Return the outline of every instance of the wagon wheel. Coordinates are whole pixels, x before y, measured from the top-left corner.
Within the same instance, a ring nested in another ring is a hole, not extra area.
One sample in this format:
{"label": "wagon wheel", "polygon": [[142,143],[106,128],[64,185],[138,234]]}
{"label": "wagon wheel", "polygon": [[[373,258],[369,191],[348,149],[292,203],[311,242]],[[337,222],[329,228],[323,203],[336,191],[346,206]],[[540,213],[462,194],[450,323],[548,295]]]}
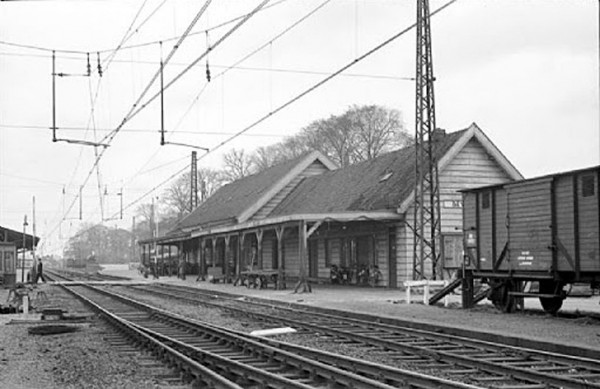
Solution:
{"label": "wagon wheel", "polygon": [[499,285],[495,286],[490,299],[495,307],[505,313],[510,313],[514,311],[516,304],[516,298],[508,293],[516,290],[516,286],[513,281],[507,280],[499,283]]}
{"label": "wagon wheel", "polygon": [[540,297],[539,299],[542,306],[545,312],[552,314],[555,314],[561,309],[564,298],[562,295],[558,295],[558,291],[562,291],[562,283],[556,281],[550,280],[546,280],[544,281],[539,281],[539,294],[553,294],[557,296],[553,297]]}

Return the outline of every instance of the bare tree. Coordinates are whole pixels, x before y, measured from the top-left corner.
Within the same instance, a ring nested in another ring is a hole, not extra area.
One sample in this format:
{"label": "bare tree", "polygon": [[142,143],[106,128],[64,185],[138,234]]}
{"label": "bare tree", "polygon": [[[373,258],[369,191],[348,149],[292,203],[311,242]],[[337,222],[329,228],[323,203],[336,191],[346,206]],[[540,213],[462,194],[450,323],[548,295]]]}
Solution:
{"label": "bare tree", "polygon": [[353,147],[353,162],[358,162],[375,158],[385,152],[405,146],[410,143],[410,137],[404,128],[399,111],[386,109],[382,107],[374,105],[367,106],[352,106],[344,115],[344,126],[348,126],[349,131],[352,135]]}
{"label": "bare tree", "polygon": [[190,172],[187,172],[178,177],[164,192],[163,197],[170,210],[175,212],[179,218],[183,216],[191,211],[191,185]]}
{"label": "bare tree", "polygon": [[[186,172],[179,176],[164,192],[163,196],[164,202],[167,206],[165,211],[170,217],[179,219],[192,211],[191,206],[191,172]],[[209,168],[198,168],[198,191],[197,195],[200,203],[204,201],[222,185],[223,181],[222,172]]]}
{"label": "bare tree", "polygon": [[253,173],[253,160],[251,156],[245,153],[243,149],[232,149],[223,156],[224,166],[223,176],[225,180],[231,182],[249,175]]}
{"label": "bare tree", "polygon": [[198,169],[198,182],[200,194],[199,195],[200,202],[203,202],[221,187],[224,183],[224,179],[223,172],[218,170],[204,167]]}
{"label": "bare tree", "polygon": [[277,163],[294,158],[310,150],[317,150],[321,152],[338,165],[344,167],[358,162],[375,158],[382,154],[412,143],[412,138],[406,131],[399,111],[390,109],[375,105],[353,106],[341,115],[333,115],[326,119],[315,120],[296,134],[275,145],[259,148],[252,157],[257,170],[261,171]]}

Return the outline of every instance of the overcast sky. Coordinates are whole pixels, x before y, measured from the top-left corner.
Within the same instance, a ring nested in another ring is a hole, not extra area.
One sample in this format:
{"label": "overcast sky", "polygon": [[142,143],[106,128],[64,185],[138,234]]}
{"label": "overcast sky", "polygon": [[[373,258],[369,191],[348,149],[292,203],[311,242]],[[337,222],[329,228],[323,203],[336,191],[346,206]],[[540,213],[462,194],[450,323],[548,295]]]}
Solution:
{"label": "overcast sky", "polygon": [[[157,98],[118,132],[99,161],[100,191],[93,147],[52,141],[51,50],[57,50],[56,71],[71,74],[86,73],[89,51],[92,77],[61,77],[56,79],[56,116],[59,138],[99,141],[119,125],[158,69],[161,48],[165,58],[205,2],[186,0],[140,0],[54,1],[0,1],[0,225],[22,231],[25,213],[31,234],[32,200],[35,195],[37,234],[43,238],[42,252],[60,254],[64,241],[80,227],[78,193],[83,184],[83,222],[101,221],[99,193],[105,191],[104,218],[119,217],[119,192],[123,187],[124,218],[105,222],[109,226],[130,227],[137,205],[161,196],[165,185],[142,197],[189,164],[191,148],[159,145],[160,106]],[[317,119],[344,112],[352,104],[377,104],[402,111],[407,131],[414,133],[414,81],[415,36],[413,30],[230,142],[223,142],[415,21],[415,0],[273,0],[208,54],[212,81],[206,81],[206,58],[165,91],[165,124],[168,140],[211,148],[198,165],[220,168],[222,154],[234,147],[249,151],[279,141]],[[599,109],[598,0],[460,0],[432,18],[437,125],[453,132],[476,122],[526,178],[600,164]],[[214,27],[251,11],[260,1],[225,0],[212,2],[165,69],[165,83],[169,82],[233,27],[235,23]],[[277,35],[317,8],[316,12],[277,39]],[[260,51],[231,69],[226,69],[264,45]],[[100,55],[103,77],[97,75],[97,51]],[[446,2],[431,0],[432,11]],[[157,94],[156,82],[144,100]],[[127,35],[120,51],[114,51]]]}

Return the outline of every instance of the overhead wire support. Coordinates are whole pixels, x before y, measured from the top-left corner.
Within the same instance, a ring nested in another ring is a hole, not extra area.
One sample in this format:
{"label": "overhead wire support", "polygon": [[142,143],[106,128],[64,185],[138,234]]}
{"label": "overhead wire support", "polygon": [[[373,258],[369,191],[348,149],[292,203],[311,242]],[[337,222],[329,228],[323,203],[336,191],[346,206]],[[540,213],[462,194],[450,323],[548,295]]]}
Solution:
{"label": "overhead wire support", "polygon": [[165,132],[166,134],[165,125],[165,121],[164,98],[164,66],[162,54],[162,42],[160,42],[160,113],[161,111],[160,120],[161,120],[160,127],[160,132],[161,136],[160,143],[161,146],[167,145],[171,145],[189,147],[207,151],[210,149],[204,147],[192,145],[191,144],[174,142],[169,142],[165,141]]}
{"label": "overhead wire support", "polygon": [[[160,96],[160,92],[157,93],[150,98],[145,102],[139,106],[138,105],[149,88],[147,87],[130,111],[124,118],[122,122],[111,134],[107,135],[107,138],[112,139],[127,122],[136,116],[153,101]],[[212,51],[217,47],[235,31],[244,24],[270,0],[263,0],[253,11],[246,15],[233,27],[216,42],[215,42],[211,48]],[[194,60],[182,71],[164,86],[164,90],[168,89],[207,55],[209,51],[206,51]],[[164,66],[166,66],[171,56],[170,54],[165,60]],[[158,72],[151,82],[152,84],[157,76],[158,78]]]}
{"label": "overhead wire support", "polygon": [[89,53],[87,59],[87,67],[88,73],[84,74],[70,74],[58,72],[56,70],[56,52],[52,50],[52,123],[50,128],[52,131],[52,142],[62,142],[87,146],[102,147],[107,148],[110,144],[99,142],[94,142],[85,140],[81,140],[64,138],[57,138],[57,131],[59,128],[57,125],[57,115],[56,111],[57,107],[56,89],[56,77],[75,76],[84,76],[88,77],[91,76],[89,57]]}
{"label": "overhead wire support", "polygon": [[[430,277],[434,280],[443,274],[439,268],[441,252],[441,230],[440,197],[438,173],[438,162],[436,156],[435,134],[436,126],[435,113],[434,82],[430,23],[429,0],[417,0],[416,65],[415,146],[415,173],[413,245],[413,279],[418,280],[425,279]],[[432,267],[429,272],[428,266]]]}
{"label": "overhead wire support", "polygon": [[164,67],[162,53],[162,42],[160,42],[160,97],[160,101],[161,123],[161,137],[160,146],[165,145],[165,137],[164,116],[164,78],[163,71]]}
{"label": "overhead wire support", "polygon": [[[308,94],[317,89],[335,77],[381,49],[405,34],[417,26],[414,22],[413,24],[405,28],[371,49],[361,55],[352,61],[336,71],[330,74],[318,82],[289,100],[263,116],[251,124],[236,133],[223,141],[211,149],[212,152],[223,146],[227,143],[240,136],[251,129],[255,127],[275,114],[281,111]],[[451,0],[434,11],[430,13],[430,17],[442,11],[459,0]]]}

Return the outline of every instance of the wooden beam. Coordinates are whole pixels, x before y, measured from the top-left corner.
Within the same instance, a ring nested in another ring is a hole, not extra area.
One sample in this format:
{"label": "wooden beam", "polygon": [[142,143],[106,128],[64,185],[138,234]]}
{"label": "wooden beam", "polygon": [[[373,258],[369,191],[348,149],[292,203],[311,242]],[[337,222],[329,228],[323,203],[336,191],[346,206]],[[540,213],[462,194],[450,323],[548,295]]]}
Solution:
{"label": "wooden beam", "polygon": [[308,231],[306,234],[306,238],[308,239],[320,226],[323,222],[324,221],[317,221]]}
{"label": "wooden beam", "polygon": [[299,222],[299,254],[300,268],[299,279],[295,287],[294,293],[308,293],[312,292],[311,287],[307,278],[307,263],[308,259],[307,252],[307,229],[306,222],[303,220]]}
{"label": "wooden beam", "polygon": [[282,290],[286,288],[285,279],[284,263],[283,252],[283,240],[285,233],[285,229],[286,231],[285,225],[276,226],[275,230],[277,238],[278,277],[276,287],[278,290]]}

